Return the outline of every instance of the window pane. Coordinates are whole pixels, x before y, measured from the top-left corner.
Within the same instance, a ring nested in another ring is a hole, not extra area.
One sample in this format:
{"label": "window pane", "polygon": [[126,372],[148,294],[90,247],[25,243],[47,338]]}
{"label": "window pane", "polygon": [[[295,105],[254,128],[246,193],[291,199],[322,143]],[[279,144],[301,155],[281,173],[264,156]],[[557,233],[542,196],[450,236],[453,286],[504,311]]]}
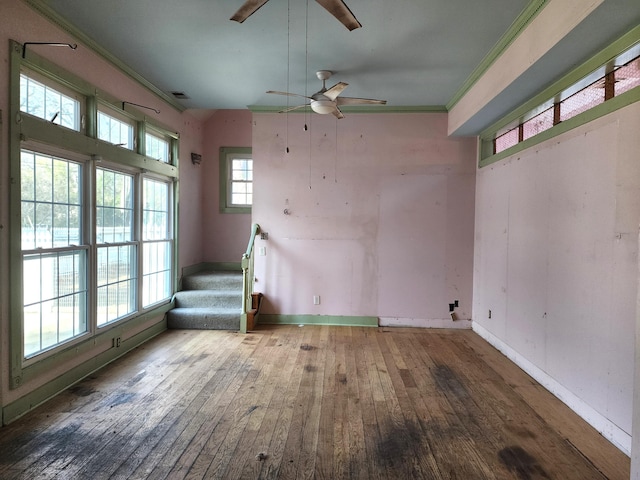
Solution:
{"label": "window pane", "polygon": [[98,113],[98,138],[105,141],[128,149],[133,150],[134,146],[133,142],[134,134],[134,129],[133,125],[109,115],[100,111]]}
{"label": "window pane", "polygon": [[97,254],[97,325],[101,326],[125,316],[135,311],[135,297],[137,277],[135,273],[136,257],[136,247],[132,245],[120,245],[122,246],[99,247]]}
{"label": "window pane", "polygon": [[21,210],[22,226],[22,249],[62,247],[81,244],[81,207],[78,181],[80,177],[80,165],[69,161],[28,151],[21,151],[21,169],[24,173],[21,178],[22,206]]}
{"label": "window pane", "polygon": [[143,186],[143,240],[157,240],[169,238],[169,185],[162,182],[149,179],[144,179]]}
{"label": "window pane", "polygon": [[146,307],[153,304],[170,298],[171,294],[171,242],[159,242],[145,243],[143,247],[143,306]]}
{"label": "window pane", "polygon": [[133,240],[133,177],[122,173],[103,169],[96,169],[96,238],[98,243],[112,243],[127,242]]}
{"label": "window pane", "polygon": [[551,107],[532,118],[523,123],[523,141],[542,132],[552,127],[553,125],[553,113],[554,109]]}
{"label": "window pane", "polygon": [[25,74],[21,74],[20,79],[20,110],[27,113],[59,125],[78,131],[80,130],[80,102],[51,86],[47,85],[32,78]]}
{"label": "window pane", "polygon": [[86,287],[86,250],[73,250],[64,252],[42,253],[25,255],[23,260],[24,298],[24,355],[28,357],[87,332],[86,307],[87,292]]}
{"label": "window pane", "polygon": [[252,169],[253,165],[252,159],[248,158],[236,157],[228,156],[229,176],[229,181],[227,186],[228,192],[228,202],[233,206],[250,206],[252,203],[252,187],[253,173]]}
{"label": "window pane", "polygon": [[169,142],[166,140],[150,133],[146,133],[145,140],[146,156],[156,159],[165,163],[169,163]]}

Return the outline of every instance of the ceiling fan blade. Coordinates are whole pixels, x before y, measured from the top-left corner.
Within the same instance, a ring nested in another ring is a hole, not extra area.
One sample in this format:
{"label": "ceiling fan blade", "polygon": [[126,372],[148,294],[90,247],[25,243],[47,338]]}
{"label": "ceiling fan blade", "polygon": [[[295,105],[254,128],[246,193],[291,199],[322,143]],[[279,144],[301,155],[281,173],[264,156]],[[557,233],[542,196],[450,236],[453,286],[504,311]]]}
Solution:
{"label": "ceiling fan blade", "polygon": [[279,112],[277,113],[285,113],[299,109],[304,108],[309,106],[309,104],[302,104],[304,105],[299,105],[282,110]]}
{"label": "ceiling fan blade", "polygon": [[240,8],[230,19],[231,20],[236,21],[240,23],[244,22],[246,19],[254,13],[269,0],[247,0]]}
{"label": "ceiling fan blade", "polygon": [[340,94],[348,85],[347,83],[343,82],[339,82],[324,92],[323,95],[331,99],[331,100],[335,100]]}
{"label": "ceiling fan blade", "polygon": [[265,93],[270,94],[274,94],[288,96],[305,98],[307,99],[314,100],[312,99],[314,98],[303,95],[293,93],[269,90]]}
{"label": "ceiling fan blade", "polygon": [[362,105],[369,104],[386,105],[386,100],[368,99],[364,98],[344,97],[338,97],[335,102],[339,105]]}
{"label": "ceiling fan blade", "polygon": [[362,26],[348,7],[342,0],[315,0],[351,31],[358,28],[362,27]]}
{"label": "ceiling fan blade", "polygon": [[336,107],[334,111],[332,113],[335,117],[339,119],[343,119],[344,117],[343,113],[342,113],[338,107]]}

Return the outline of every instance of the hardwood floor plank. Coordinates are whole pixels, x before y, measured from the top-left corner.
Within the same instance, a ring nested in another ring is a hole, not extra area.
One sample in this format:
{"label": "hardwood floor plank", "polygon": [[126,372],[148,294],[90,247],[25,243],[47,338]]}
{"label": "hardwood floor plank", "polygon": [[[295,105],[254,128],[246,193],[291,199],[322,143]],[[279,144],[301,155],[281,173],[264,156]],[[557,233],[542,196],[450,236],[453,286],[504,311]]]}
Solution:
{"label": "hardwood floor plank", "polygon": [[0,479],[21,479],[260,479],[491,479],[623,479],[629,476],[630,460],[566,407],[472,331],[283,325],[259,327],[251,334],[209,331],[170,331],[156,337],[0,431]]}

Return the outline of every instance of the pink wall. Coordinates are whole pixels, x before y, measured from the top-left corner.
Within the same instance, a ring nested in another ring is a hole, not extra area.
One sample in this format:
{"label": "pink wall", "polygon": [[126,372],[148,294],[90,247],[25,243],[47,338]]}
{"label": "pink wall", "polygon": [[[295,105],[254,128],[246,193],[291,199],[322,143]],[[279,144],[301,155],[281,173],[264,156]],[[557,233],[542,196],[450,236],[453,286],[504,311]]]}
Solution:
{"label": "pink wall", "polygon": [[[254,114],[253,140],[255,200],[252,219],[269,233],[269,239],[257,241],[256,289],[266,295],[265,313],[374,316],[389,324],[452,326],[447,305],[457,299],[460,303],[458,317],[470,319],[472,291],[474,186],[476,140],[447,138],[447,114],[352,114],[338,121],[332,116],[307,115],[309,130],[304,132],[305,115]],[[315,294],[321,297],[320,305],[312,304]]]}
{"label": "pink wall", "polygon": [[239,263],[246,249],[251,227],[251,214],[223,214],[219,212],[219,147],[251,147],[252,133],[251,112],[247,110],[218,110],[205,122],[203,143],[202,182],[202,250],[201,261],[210,262],[232,262]]}
{"label": "pink wall", "polygon": [[507,354],[626,452],[630,451],[633,402],[634,344],[638,279],[637,266],[637,232],[640,221],[640,166],[637,153],[640,149],[640,103],[636,103],[478,171],[477,179],[473,328]]}

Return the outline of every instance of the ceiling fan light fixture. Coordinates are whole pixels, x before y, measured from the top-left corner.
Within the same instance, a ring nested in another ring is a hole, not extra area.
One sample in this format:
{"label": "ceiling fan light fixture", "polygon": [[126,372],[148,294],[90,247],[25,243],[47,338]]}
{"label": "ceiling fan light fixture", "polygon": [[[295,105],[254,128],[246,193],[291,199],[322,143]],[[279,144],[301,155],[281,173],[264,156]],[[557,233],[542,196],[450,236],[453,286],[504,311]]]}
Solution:
{"label": "ceiling fan light fixture", "polygon": [[318,100],[314,100],[309,103],[313,111],[319,114],[327,114],[331,113],[335,110],[336,106],[334,101],[327,99],[322,99]]}

